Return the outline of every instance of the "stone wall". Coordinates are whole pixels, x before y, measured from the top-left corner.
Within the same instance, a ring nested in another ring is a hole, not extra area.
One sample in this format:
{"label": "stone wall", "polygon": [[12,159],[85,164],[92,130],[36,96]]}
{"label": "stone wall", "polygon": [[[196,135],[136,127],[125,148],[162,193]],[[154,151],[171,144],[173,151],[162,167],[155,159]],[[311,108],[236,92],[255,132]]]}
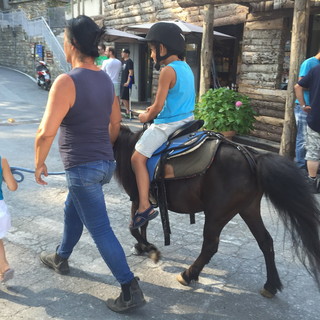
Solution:
{"label": "stone wall", "polygon": [[53,0],[13,0],[9,2],[10,7],[12,11],[18,10],[22,10],[25,12],[28,19],[32,19],[41,17],[42,15],[46,20],[48,16],[48,12],[47,9],[50,8],[54,7],[65,6],[66,2],[65,1]]}
{"label": "stone wall", "polygon": [[120,29],[124,28],[127,26],[147,22],[153,22],[163,20],[172,20],[177,19],[196,24],[201,26],[203,20],[201,10],[202,12],[202,7],[193,7],[184,9],[179,6],[176,0],[169,1],[165,0],[106,0],[104,3],[104,17],[105,25]]}
{"label": "stone wall", "polygon": [[[33,49],[35,44],[42,44],[46,50],[50,50],[48,48],[41,38],[29,37],[27,35],[21,27],[17,27],[13,28],[6,27],[6,28],[1,29],[0,36],[0,65],[7,66],[18,70],[24,72],[30,76],[35,77],[35,68],[37,64],[34,56],[33,55],[34,51]],[[53,81],[59,74],[63,73],[58,64],[54,59],[53,62],[49,64],[49,67]]]}

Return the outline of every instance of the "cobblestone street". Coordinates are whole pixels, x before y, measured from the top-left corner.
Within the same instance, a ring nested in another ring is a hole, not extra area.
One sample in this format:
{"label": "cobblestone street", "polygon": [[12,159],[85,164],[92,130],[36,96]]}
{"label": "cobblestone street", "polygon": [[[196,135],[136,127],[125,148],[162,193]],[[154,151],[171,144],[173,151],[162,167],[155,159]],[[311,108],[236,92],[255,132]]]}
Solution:
{"label": "cobblestone street", "polygon": [[[270,320],[295,319],[314,320],[319,318],[320,310],[319,292],[314,281],[298,260],[294,259],[289,236],[284,239],[283,227],[277,215],[264,199],[262,203],[262,213],[266,225],[275,242],[276,261],[284,289],[272,299],[267,299],[258,294],[266,279],[265,263],[262,254],[249,230],[239,216],[233,219],[222,232],[219,251],[201,273],[199,281],[186,288],[176,281],[176,275],[189,266],[199,255],[202,243],[203,213],[196,215],[196,224],[189,225],[189,216],[170,212],[171,231],[171,246],[164,246],[163,235],[160,217],[149,223],[148,238],[162,251],[162,259],[156,264],[144,256],[135,255],[133,249],[134,241],[128,229],[130,206],[129,198],[113,178],[110,184],[104,187],[108,211],[113,228],[125,250],[130,267],[141,280],[141,285],[148,303],[144,308],[127,315],[115,314],[106,307],[105,300],[119,294],[120,288],[99,254],[89,234],[85,231],[70,259],[71,272],[69,276],[61,276],[42,266],[38,257],[41,251],[54,251],[60,240],[63,226],[63,204],[67,193],[64,175],[47,177],[48,186],[43,187],[34,183],[33,174],[25,173],[25,179],[14,194],[3,187],[5,199],[12,215],[12,228],[5,241],[8,260],[16,272],[15,277],[7,286],[0,285],[0,320],[46,320],[50,319],[73,320],[131,319],[186,320],[230,319],[235,320]],[[47,92],[38,88],[30,79],[19,73],[0,67],[0,155],[8,158],[11,166],[33,168],[33,145],[36,130],[44,110]],[[63,171],[56,140],[46,163],[49,171]],[[125,120],[134,130],[140,127],[136,120]],[[15,119],[11,124],[7,119]]]}

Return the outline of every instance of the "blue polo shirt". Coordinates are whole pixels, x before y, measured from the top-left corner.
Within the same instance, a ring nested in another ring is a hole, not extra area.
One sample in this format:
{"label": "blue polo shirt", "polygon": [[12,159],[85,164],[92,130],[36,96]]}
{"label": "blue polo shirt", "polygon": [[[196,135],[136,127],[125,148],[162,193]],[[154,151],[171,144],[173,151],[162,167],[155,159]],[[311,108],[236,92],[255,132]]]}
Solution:
{"label": "blue polo shirt", "polygon": [[[320,62],[318,59],[313,56],[313,57],[307,59],[301,64],[299,72],[299,77],[305,77],[312,68],[320,64]],[[309,90],[305,90],[304,93],[304,98],[305,104],[309,106],[310,105]],[[298,100],[294,101],[298,104],[299,104],[299,101]]]}
{"label": "blue polo shirt", "polygon": [[298,83],[303,88],[309,89],[311,110],[307,116],[307,123],[310,128],[316,132],[320,132],[320,65],[315,66],[317,67],[312,68],[306,76],[301,79]]}

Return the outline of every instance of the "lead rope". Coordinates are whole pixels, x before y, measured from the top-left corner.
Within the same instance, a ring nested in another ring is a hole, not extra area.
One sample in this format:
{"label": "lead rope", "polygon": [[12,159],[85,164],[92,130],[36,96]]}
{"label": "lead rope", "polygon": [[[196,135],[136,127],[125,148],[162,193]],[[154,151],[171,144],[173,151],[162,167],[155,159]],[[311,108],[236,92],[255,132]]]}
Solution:
{"label": "lead rope", "polygon": [[[28,169],[20,167],[10,167],[10,169],[13,175],[16,176],[21,177],[17,179],[15,176],[15,180],[19,183],[21,183],[24,179],[24,174],[21,172],[34,173],[35,173],[35,170]],[[48,172],[48,175],[61,175],[65,174],[64,170],[63,172]]]}

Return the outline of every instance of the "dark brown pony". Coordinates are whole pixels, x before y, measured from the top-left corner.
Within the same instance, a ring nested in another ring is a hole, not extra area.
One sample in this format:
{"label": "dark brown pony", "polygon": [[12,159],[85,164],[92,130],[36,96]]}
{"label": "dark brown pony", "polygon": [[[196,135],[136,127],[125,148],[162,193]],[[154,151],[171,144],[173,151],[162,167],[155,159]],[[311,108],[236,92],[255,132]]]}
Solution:
{"label": "dark brown pony", "polygon": [[[261,199],[264,194],[271,200],[291,237],[297,255],[306,268],[313,276],[320,287],[320,241],[319,237],[320,211],[314,196],[310,192],[304,176],[292,161],[276,154],[252,152],[252,156],[256,162],[255,170],[251,169],[246,157],[232,144],[222,142],[210,167],[204,174],[189,179],[169,180],[165,182],[168,209],[178,213],[191,213],[204,212],[205,220],[201,253],[192,265],[178,276],[178,281],[186,286],[193,280],[198,280],[199,275],[203,268],[217,251],[221,232],[225,225],[238,213],[248,226],[263,253],[266,262],[267,280],[261,293],[265,296],[271,297],[281,290],[282,286],[275,263],[273,241],[262,220],[260,210]],[[132,215],[138,207],[138,195],[135,177],[131,167],[130,159],[141,132],[133,133],[127,126],[121,126],[120,134],[114,146],[115,156],[117,162],[116,177],[132,200]],[[141,252],[154,252],[159,255],[157,248],[147,241],[146,232],[147,225],[131,232],[138,242],[136,246]]]}

